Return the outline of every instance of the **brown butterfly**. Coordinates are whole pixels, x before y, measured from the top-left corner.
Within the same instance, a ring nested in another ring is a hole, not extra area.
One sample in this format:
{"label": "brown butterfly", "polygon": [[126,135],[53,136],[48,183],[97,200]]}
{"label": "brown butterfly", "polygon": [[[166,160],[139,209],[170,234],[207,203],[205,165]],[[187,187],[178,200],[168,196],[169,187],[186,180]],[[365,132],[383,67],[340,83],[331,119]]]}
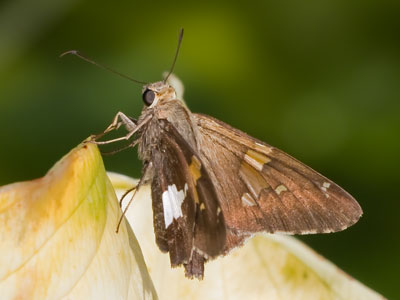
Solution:
{"label": "brown butterfly", "polygon": [[[145,106],[138,120],[128,117],[120,111],[103,134],[124,125],[128,132],[126,136],[108,141],[97,141],[98,145],[124,140],[132,140],[128,147],[138,146],[139,157],[143,163],[143,174],[136,191],[144,184],[151,183],[155,235],[158,247],[164,252],[169,252],[172,267],[184,265],[186,277],[202,278],[204,274],[204,263],[208,260],[227,253],[232,249],[243,244],[245,239],[258,232],[298,234],[326,233],[340,231],[356,223],[362,214],[362,209],[353,197],[333,182],[285,153],[238,130],[218,120],[206,115],[192,113],[179,98],[175,89],[168,81],[173,68],[163,81],[147,84],[143,88],[142,95]],[[177,52],[183,35],[181,31]],[[95,63],[75,52],[77,56]]]}

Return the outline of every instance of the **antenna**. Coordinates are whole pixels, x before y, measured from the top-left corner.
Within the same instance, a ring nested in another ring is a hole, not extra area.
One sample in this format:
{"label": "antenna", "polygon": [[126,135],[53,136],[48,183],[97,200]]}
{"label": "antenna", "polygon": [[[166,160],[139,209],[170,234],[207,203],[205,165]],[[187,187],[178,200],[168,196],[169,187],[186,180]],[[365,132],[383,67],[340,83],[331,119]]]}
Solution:
{"label": "antenna", "polygon": [[184,32],[184,30],[185,29],[181,28],[179,33],[179,37],[176,51],[173,62],[171,66],[170,70],[168,74],[165,78],[163,82],[165,83],[174,70],[175,64],[176,63],[180,48]]}
{"label": "antenna", "polygon": [[98,63],[91,59],[81,54],[79,51],[75,50],[71,50],[65,52],[60,55],[61,58],[69,54],[74,55],[81,59],[94,65],[103,69],[111,72],[119,76],[129,80],[133,82],[146,85],[148,83],[137,80],[136,80],[109,67]]}

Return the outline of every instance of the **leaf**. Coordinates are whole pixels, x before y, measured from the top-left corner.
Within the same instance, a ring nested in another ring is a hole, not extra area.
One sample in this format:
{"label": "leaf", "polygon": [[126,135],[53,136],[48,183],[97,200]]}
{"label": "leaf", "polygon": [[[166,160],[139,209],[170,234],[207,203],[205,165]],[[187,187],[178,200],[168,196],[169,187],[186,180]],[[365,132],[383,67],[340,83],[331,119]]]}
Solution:
{"label": "leaf", "polygon": [[58,162],[44,177],[30,181],[16,183],[0,187],[0,299],[152,299],[157,298],[150,278],[146,269],[141,251],[135,237],[124,221],[118,234],[114,232],[121,213],[113,188],[106,175],[102,160],[97,148],[94,144],[84,143],[73,150]]}
{"label": "leaf", "polygon": [[[287,299],[358,299],[367,300],[384,299],[383,297],[348,275],[333,264],[319,255],[300,241],[290,236],[260,234],[249,240],[243,247],[236,249],[226,256],[209,262],[205,266],[205,276],[203,281],[185,279],[183,268],[171,269],[168,255],[160,252],[155,243],[152,221],[150,188],[146,186],[140,190],[127,214],[127,218],[137,236],[143,251],[148,268],[160,299]],[[121,194],[126,190],[135,185],[137,181],[125,176],[109,173],[111,181],[117,183],[117,194]]]}

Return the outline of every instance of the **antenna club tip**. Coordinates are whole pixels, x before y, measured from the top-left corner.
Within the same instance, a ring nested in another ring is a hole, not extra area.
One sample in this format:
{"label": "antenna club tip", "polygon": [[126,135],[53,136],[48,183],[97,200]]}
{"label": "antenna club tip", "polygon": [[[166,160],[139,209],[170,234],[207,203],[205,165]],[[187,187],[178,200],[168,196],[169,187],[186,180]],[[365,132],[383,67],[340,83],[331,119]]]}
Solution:
{"label": "antenna club tip", "polygon": [[78,55],[78,51],[76,50],[71,50],[67,51],[59,55],[60,59],[61,58],[69,54],[74,55]]}

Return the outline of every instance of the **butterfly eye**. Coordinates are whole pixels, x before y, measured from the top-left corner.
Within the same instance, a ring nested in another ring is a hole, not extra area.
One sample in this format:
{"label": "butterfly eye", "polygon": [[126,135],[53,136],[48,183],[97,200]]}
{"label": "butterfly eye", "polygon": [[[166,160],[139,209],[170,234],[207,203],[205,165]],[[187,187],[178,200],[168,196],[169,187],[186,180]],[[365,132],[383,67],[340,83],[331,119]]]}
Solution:
{"label": "butterfly eye", "polygon": [[155,98],[155,94],[154,91],[150,90],[151,89],[146,89],[142,96],[143,100],[145,104],[145,105],[150,106],[153,102]]}

